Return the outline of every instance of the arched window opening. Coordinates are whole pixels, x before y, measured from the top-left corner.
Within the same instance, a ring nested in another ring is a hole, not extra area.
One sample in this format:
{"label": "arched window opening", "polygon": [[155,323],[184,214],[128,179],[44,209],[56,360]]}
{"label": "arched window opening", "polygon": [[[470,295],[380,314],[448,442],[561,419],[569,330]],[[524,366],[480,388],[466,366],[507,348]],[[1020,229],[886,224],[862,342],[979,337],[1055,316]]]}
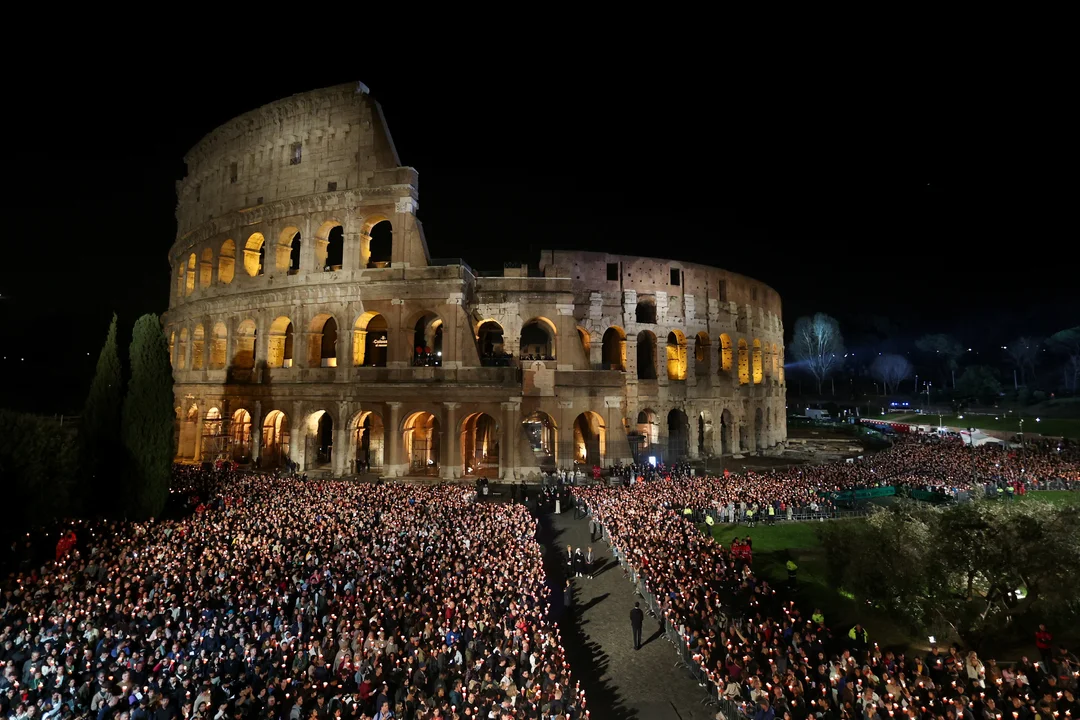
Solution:
{"label": "arched window opening", "polygon": [[626,371],[626,334],[620,327],[612,326],[605,331],[602,340],[602,361],[604,369]]}
{"label": "arched window opening", "polygon": [[251,235],[246,242],[244,252],[244,267],[247,274],[252,277],[264,274],[265,246],[265,241],[264,236],[260,233],[256,232]]}
{"label": "arched window opening", "polygon": [[281,316],[275,319],[271,325],[269,332],[267,367],[272,368],[291,368],[293,364],[294,332],[293,325],[288,317]]}
{"label": "arched window opening", "polygon": [[199,283],[200,289],[205,289],[211,286],[213,271],[213,250],[210,248],[204,248],[201,255],[199,274]]}
{"label": "arched window opening", "polygon": [[223,454],[223,424],[220,410],[216,407],[211,407],[206,414],[203,426],[201,448],[201,457],[196,459],[202,461],[224,459]]}
{"label": "arched window opening", "polygon": [[778,378],[779,384],[784,385],[785,383],[785,366],[784,359],[783,350],[780,350],[779,358],[778,363]]}
{"label": "arched window opening", "polygon": [[731,411],[725,409],[721,415],[721,451],[722,455],[732,455],[734,448],[733,441],[733,417]]}
{"label": "arched window opening", "polygon": [[209,357],[209,367],[213,370],[220,370],[226,367],[227,357],[227,328],[224,322],[218,322],[213,327]]}
{"label": "arched window opening", "polygon": [[536,318],[525,323],[522,328],[520,343],[520,359],[524,361],[533,361],[542,360],[546,361],[555,360],[555,336],[556,332],[554,324],[546,318]]}
{"label": "arched window opening", "polygon": [[185,265],[181,261],[177,266],[176,291],[176,296],[177,300],[181,299],[185,294],[184,290],[185,288]]}
{"label": "arched window opening", "polygon": [[685,381],[687,372],[687,351],[685,337],[680,331],[675,330],[669,333],[667,340],[666,352],[667,370],[669,381]]}
{"label": "arched window opening", "polygon": [[638,434],[642,436],[642,447],[645,448],[651,447],[659,442],[659,424],[657,418],[656,413],[650,409],[643,409],[637,415],[636,422]]}
{"label": "arched window opening", "polygon": [[302,236],[300,232],[296,232],[293,236],[290,242],[289,257],[288,274],[293,275],[298,274],[301,266]]}
{"label": "arched window opening", "polygon": [[481,364],[485,366],[508,366],[512,364],[513,356],[504,345],[504,332],[502,326],[493,320],[487,320],[480,324],[477,330],[477,341]]}
{"label": "arched window opening", "polygon": [[712,456],[714,449],[714,430],[712,417],[710,411],[706,410],[699,413],[698,422],[698,453],[700,457]]}
{"label": "arched window opening", "polygon": [[557,461],[557,430],[554,422],[548,414],[541,411],[535,411],[523,420],[524,430],[537,465],[545,472],[555,469]]}
{"label": "arched window opening", "polygon": [[656,356],[656,338],[649,330],[640,331],[637,337],[637,374],[638,380],[657,380]]}
{"label": "arched window opening", "polygon": [[720,364],[719,371],[723,373],[730,373],[733,366],[733,351],[731,339],[727,334],[721,334],[719,350],[720,358]]}
{"label": "arched window opening", "polygon": [[678,462],[686,458],[689,453],[689,439],[690,431],[688,418],[685,412],[677,408],[670,411],[667,418],[668,428],[668,462]]}
{"label": "arched window opening", "polygon": [[779,382],[779,374],[778,367],[779,363],[778,354],[779,354],[777,345],[773,343],[771,350],[771,378],[774,383]]}
{"label": "arched window opening", "polygon": [[578,326],[577,329],[578,334],[586,360],[590,360],[591,342],[591,336],[589,331],[585,327]]}
{"label": "arched window opening", "polygon": [[403,444],[405,455],[409,460],[411,474],[438,476],[439,470],[440,445],[439,440],[439,422],[436,416],[427,412],[417,412],[410,415],[405,421],[403,428]]}
{"label": "arched window opening", "polygon": [[588,411],[578,415],[574,422],[573,429],[573,459],[575,464],[590,466],[603,466],[606,453],[606,430],[602,417],[595,412]]}
{"label": "arched window opening", "polygon": [[311,322],[311,332],[309,336],[308,361],[309,367],[316,368],[337,367],[337,339],[338,335],[336,321],[330,314],[319,314]]}
{"label": "arched window opening", "polygon": [[387,363],[388,343],[388,327],[385,317],[375,312],[367,312],[360,316],[354,326],[353,349],[353,366],[385,367]]}
{"label": "arched window opening", "polygon": [[378,414],[371,411],[365,411],[357,414],[351,425],[352,466],[350,470],[360,475],[370,472],[378,472],[383,469],[384,459],[384,428],[382,420]]}
{"label": "arched window opening", "polygon": [[758,339],[753,339],[753,346],[752,356],[753,368],[753,384],[761,384],[763,380],[763,362],[761,341]]}
{"label": "arched window opening", "polygon": [[738,344],[738,375],[740,384],[749,384],[750,380],[749,355],[748,346],[745,339],[739,339]]}
{"label": "arched window opening", "polygon": [[194,291],[196,282],[197,272],[197,262],[196,255],[193,253],[188,256],[185,279],[185,295],[189,295]]}
{"label": "arched window opening", "polygon": [[499,458],[500,447],[497,422],[487,413],[475,413],[468,416],[462,421],[461,428],[462,469],[464,476],[498,478]]}
{"label": "arched window opening", "polygon": [[654,297],[647,296],[645,297],[639,297],[636,306],[636,322],[644,324],[656,324],[657,320],[657,315],[656,302]]}
{"label": "arched window opening", "polygon": [[256,341],[257,329],[253,320],[247,319],[240,324],[237,329],[234,355],[232,361],[232,368],[238,380],[250,379],[251,373],[255,366]]}
{"label": "arched window opening", "polygon": [[236,246],[234,240],[228,239],[223,244],[219,255],[218,268],[218,281],[222,284],[229,284],[233,279],[235,271],[235,264]]}
{"label": "arched window opening", "polygon": [[699,332],[695,339],[695,374],[698,376],[707,376],[710,371],[710,362],[711,358],[710,349],[711,344],[707,333],[703,332]]}
{"label": "arched window opening", "polygon": [[174,370],[177,366],[176,351],[176,332],[174,331],[169,334],[168,348],[170,363]]}
{"label": "arched window opening", "polygon": [[176,360],[174,367],[178,370],[182,370],[186,369],[186,363],[189,340],[189,332],[187,328],[182,328],[179,335],[179,343],[177,347]]}
{"label": "arched window opening", "polygon": [[443,324],[441,318],[432,313],[427,313],[418,319],[414,327],[413,344],[413,365],[435,367],[442,365],[442,352]]}
{"label": "arched window opening", "polygon": [[192,337],[191,370],[202,370],[204,366],[205,340],[205,332],[203,326],[200,324],[195,326]]}
{"label": "arched window opening", "polygon": [[332,467],[334,438],[334,429],[333,418],[328,412],[320,410],[312,414],[308,420],[308,431],[307,435],[308,445],[306,449],[307,466],[314,469]]}
{"label": "arched window opening", "polygon": [[233,413],[229,427],[230,449],[232,461],[243,464],[250,462],[252,449],[252,419],[248,410],[240,409]]}
{"label": "arched window opening", "polygon": [[333,271],[340,270],[343,264],[344,242],[343,228],[339,225],[330,230],[327,240],[326,258],[323,271]]}
{"label": "arched window opening", "polygon": [[287,466],[290,461],[290,430],[288,416],[280,410],[273,410],[266,415],[262,425],[260,460],[261,467],[268,469],[278,468]]}
{"label": "arched window opening", "polygon": [[387,220],[376,223],[370,230],[370,256],[368,264],[368,268],[383,268],[391,266],[391,260],[393,240],[392,224]]}

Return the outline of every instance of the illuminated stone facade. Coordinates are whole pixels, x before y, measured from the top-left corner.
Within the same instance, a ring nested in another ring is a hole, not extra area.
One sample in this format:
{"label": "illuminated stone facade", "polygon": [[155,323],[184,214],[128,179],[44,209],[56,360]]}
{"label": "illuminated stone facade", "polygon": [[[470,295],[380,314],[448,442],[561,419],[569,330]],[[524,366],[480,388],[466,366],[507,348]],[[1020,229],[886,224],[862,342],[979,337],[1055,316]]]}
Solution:
{"label": "illuminated stone facade", "polygon": [[474,272],[464,261],[431,259],[418,217],[418,173],[401,165],[380,109],[362,85],[345,85],[294,96],[236,118],[206,136],[185,158],[189,175],[178,183],[178,236],[170,252],[172,294],[165,321],[175,381],[180,460],[231,458],[269,468],[291,461],[306,470],[347,476],[361,465],[386,475],[523,477],[551,467],[607,465],[652,456],[669,460],[764,450],[786,439],[781,300],[771,288],[743,276],[691,263],[584,252],[543,251],[538,268],[511,267],[495,275]]}

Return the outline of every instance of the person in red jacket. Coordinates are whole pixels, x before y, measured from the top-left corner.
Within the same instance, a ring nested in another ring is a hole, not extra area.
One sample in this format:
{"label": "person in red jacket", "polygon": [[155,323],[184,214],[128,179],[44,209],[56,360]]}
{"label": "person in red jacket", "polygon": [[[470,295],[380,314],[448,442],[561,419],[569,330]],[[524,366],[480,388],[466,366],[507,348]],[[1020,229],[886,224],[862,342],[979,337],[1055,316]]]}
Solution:
{"label": "person in red jacket", "polygon": [[1035,642],[1041,656],[1045,671],[1052,672],[1049,666],[1052,660],[1052,646],[1053,636],[1046,628],[1045,624],[1040,624],[1038,629],[1035,634]]}

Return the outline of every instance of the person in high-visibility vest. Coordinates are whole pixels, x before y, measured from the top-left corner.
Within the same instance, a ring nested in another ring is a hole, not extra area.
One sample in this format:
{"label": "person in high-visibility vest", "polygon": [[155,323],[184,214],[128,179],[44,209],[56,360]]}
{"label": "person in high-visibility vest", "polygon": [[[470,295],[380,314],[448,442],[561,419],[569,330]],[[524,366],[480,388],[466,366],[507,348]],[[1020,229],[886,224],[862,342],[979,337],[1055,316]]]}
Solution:
{"label": "person in high-visibility vest", "polygon": [[747,520],[749,529],[755,527],[755,512],[752,507],[747,510]]}
{"label": "person in high-visibility vest", "polygon": [[768,518],[767,523],[770,525],[774,524],[775,520],[775,506],[771,504],[768,507]]}
{"label": "person in high-visibility vest", "polygon": [[816,608],[812,614],[811,619],[816,625],[820,626],[824,626],[825,622],[824,616],[821,610]]}
{"label": "person in high-visibility vest", "polygon": [[786,562],[786,566],[788,577],[788,581],[790,586],[795,586],[796,582],[796,574],[799,567],[790,559]]}

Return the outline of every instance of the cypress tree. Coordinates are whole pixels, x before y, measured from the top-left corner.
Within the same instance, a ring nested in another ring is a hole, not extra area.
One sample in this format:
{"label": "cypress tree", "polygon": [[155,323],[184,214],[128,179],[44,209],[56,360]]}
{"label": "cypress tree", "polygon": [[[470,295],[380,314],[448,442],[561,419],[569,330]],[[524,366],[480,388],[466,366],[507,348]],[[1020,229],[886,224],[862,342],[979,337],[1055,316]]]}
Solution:
{"label": "cypress tree", "polygon": [[117,345],[117,316],[114,314],[98,359],[95,374],[83,408],[78,436],[80,479],[83,512],[90,514],[105,511],[121,486],[123,478],[123,446],[120,439],[123,394],[121,365]]}
{"label": "cypress tree", "polygon": [[139,520],[159,515],[164,508],[167,500],[173,458],[175,454],[174,437],[173,380],[166,338],[157,314],[148,314],[139,318],[134,326],[130,352],[131,375],[122,415],[122,435],[129,462],[129,485],[127,495],[129,516]]}

